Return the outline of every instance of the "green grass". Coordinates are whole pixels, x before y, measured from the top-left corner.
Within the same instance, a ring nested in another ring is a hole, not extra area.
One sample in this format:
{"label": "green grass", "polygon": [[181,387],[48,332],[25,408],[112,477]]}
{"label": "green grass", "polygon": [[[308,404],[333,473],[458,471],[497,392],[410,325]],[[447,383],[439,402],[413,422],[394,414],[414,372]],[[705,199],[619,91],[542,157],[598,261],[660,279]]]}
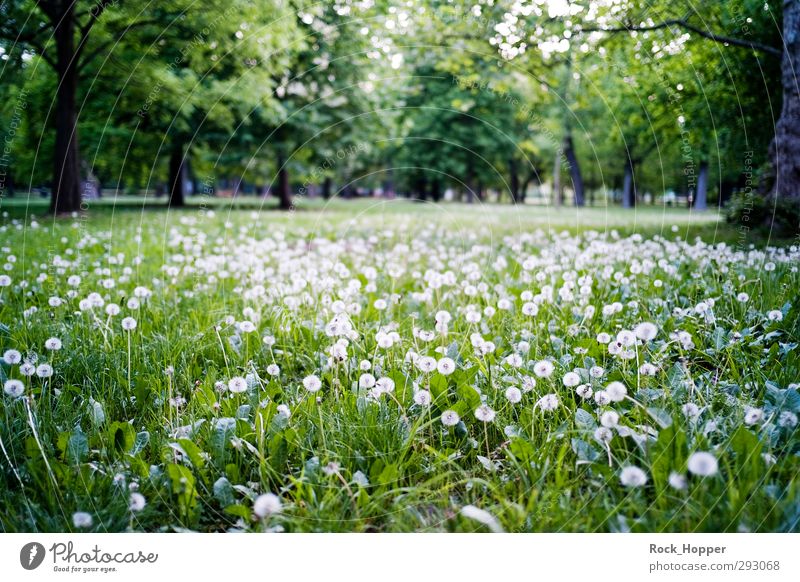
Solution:
{"label": "green grass", "polygon": [[[291,214],[272,211],[258,199],[214,200],[179,211],[145,207],[136,199],[121,204],[95,203],[84,217],[51,219],[42,204],[3,200],[2,260],[12,285],[0,288],[0,350],[17,349],[26,360],[53,365],[52,378],[24,377],[19,365],[0,364],[1,377],[23,380],[24,396],[0,399],[0,523],[5,531],[73,531],[73,513],[89,512],[93,530],[475,531],[486,526],[460,511],[471,504],[489,513],[505,531],[797,531],[800,512],[797,478],[800,462],[796,418],[800,412],[796,248],[764,248],[764,239],[742,239],[713,213],[692,213],[683,209],[549,208],[372,201],[302,201]],[[327,362],[336,339],[325,334],[337,299],[359,308],[350,317],[354,331],[341,362]],[[632,360],[612,354],[596,335],[634,329],[641,321],[657,324],[658,336],[631,347]],[[597,392],[615,380],[624,383],[629,398],[602,405],[581,398],[560,379],[573,370]],[[548,359],[556,369],[512,405],[505,390],[524,387],[535,362]],[[359,382],[361,361],[370,361],[375,378],[391,378],[395,389],[372,398]],[[718,473],[704,478],[687,472],[688,457],[695,451],[710,451],[719,463]],[[456,362],[454,374],[426,373],[409,361],[408,352]],[[280,496],[282,511],[261,519],[254,516],[254,499],[268,491]],[[604,411],[620,415],[608,448],[594,437]],[[629,464],[643,469],[648,481],[641,487],[623,487],[619,473]],[[239,394],[218,389],[231,378],[250,376],[249,389]],[[536,315],[524,315],[525,292],[544,296]],[[491,422],[480,422],[473,413],[483,399],[497,414]],[[138,286],[153,292],[137,310],[126,305]],[[435,330],[435,315],[444,309],[453,316],[445,335]],[[537,403],[545,394],[557,394],[560,407],[547,413]],[[323,382],[320,392],[307,392],[301,380],[313,373]],[[131,490],[143,494],[147,503],[142,512],[129,509]],[[393,331],[400,337],[392,347],[378,347],[378,333]],[[455,410],[462,420],[452,428],[440,423],[444,410]],[[430,390],[433,402],[427,408],[414,402],[416,390]],[[495,345],[494,351],[477,354],[474,333]],[[105,305],[80,309],[90,293],[99,293]],[[687,477],[685,490],[669,486],[672,471]],[[750,407],[764,412],[758,423],[743,422]],[[43,344],[53,336],[64,342],[60,351],[48,351]],[[683,411],[688,402],[699,407],[695,421]],[[617,302],[623,310],[603,316],[603,307]],[[658,368],[653,376],[638,370],[645,361]],[[124,331],[121,321],[132,315],[136,330]],[[592,365],[606,369],[602,378],[589,378]],[[118,316],[104,312],[109,302],[122,306]],[[711,299],[714,303],[703,315],[693,308]],[[432,342],[420,338],[415,328],[435,333]],[[480,322],[467,317],[468,308],[483,312]],[[245,320],[255,323],[254,333],[237,328]],[[511,299],[511,310],[498,309],[499,299]],[[266,372],[271,363],[281,367],[277,377]],[[505,359],[517,352],[520,368]],[[690,345],[674,334],[690,333]]]}

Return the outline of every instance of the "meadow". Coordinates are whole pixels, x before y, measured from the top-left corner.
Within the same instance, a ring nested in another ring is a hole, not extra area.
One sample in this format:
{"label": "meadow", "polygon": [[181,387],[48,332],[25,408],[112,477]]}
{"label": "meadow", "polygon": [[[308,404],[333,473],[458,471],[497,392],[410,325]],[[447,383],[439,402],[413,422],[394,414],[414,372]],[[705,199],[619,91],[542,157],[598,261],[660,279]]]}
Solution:
{"label": "meadow", "polygon": [[798,347],[798,244],[734,232],[714,214],[675,209],[551,208],[365,201],[300,203],[293,213],[264,212],[260,200],[209,201],[176,211],[142,208],[141,202],[94,204],[86,215],[54,219],[27,203],[4,203],[0,227],[0,407],[0,521],[3,531],[316,531],[393,532],[425,531],[592,532],[797,531],[800,526],[800,436],[800,360]]}

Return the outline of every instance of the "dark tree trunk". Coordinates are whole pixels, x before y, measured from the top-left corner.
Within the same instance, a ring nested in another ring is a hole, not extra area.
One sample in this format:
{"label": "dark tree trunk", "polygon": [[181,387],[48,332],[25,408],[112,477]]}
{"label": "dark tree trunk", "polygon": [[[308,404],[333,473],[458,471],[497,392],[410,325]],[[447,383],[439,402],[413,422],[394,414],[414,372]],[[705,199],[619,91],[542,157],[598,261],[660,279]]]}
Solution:
{"label": "dark tree trunk", "polygon": [[622,204],[624,208],[634,208],[636,204],[636,191],[634,167],[634,162],[629,158],[626,159],[624,172],[623,185]]}
{"label": "dark tree trunk", "polygon": [[701,211],[707,210],[707,193],[708,179],[709,165],[707,161],[701,161],[699,167],[698,177],[693,206],[694,210]]}
{"label": "dark tree trunk", "polygon": [[441,189],[441,185],[439,180],[434,180],[431,185],[431,195],[434,202],[438,202],[441,201],[442,195]]}
{"label": "dark tree trunk", "polygon": [[325,200],[330,199],[332,191],[332,180],[330,177],[326,177],[323,182],[322,187],[322,195]]}
{"label": "dark tree trunk", "polygon": [[419,177],[416,181],[416,194],[415,198],[419,201],[427,201],[428,196],[427,187],[427,182],[424,177]]}
{"label": "dark tree trunk", "polygon": [[182,140],[178,138],[172,138],[175,140],[170,154],[169,165],[169,207],[181,207],[185,206],[186,162],[184,151],[184,145]]}
{"label": "dark tree trunk", "polygon": [[74,3],[67,1],[60,19],[56,23],[54,33],[57,54],[56,63],[56,70],[58,78],[55,113],[56,137],[55,141],[54,164],[51,205],[51,212],[57,214],[78,211],[81,207],[81,192],[76,100],[77,82],[75,36],[75,22]]}
{"label": "dark tree trunk", "polygon": [[289,178],[288,169],[282,157],[278,159],[279,172],[278,175],[278,185],[279,209],[284,210],[291,210],[293,207],[291,188]]}
{"label": "dark tree trunk", "polygon": [[520,193],[520,180],[516,160],[513,158],[509,158],[510,191],[511,203],[516,205],[519,201]]}
{"label": "dark tree trunk", "polygon": [[775,197],[791,198],[800,202],[800,89],[798,78],[800,70],[800,0],[785,0],[783,4],[783,41],[785,45],[782,57],[782,74],[783,100],[781,114],[776,126],[775,135],[769,149],[770,170],[765,185],[765,190]]}
{"label": "dark tree trunk", "polygon": [[574,194],[574,205],[582,208],[585,204],[585,197],[584,184],[579,164],[575,153],[571,134],[567,134],[564,139],[564,152],[569,168]]}
{"label": "dark tree trunk", "polygon": [[723,180],[720,185],[720,206],[724,206],[732,196],[736,183],[731,180]]}

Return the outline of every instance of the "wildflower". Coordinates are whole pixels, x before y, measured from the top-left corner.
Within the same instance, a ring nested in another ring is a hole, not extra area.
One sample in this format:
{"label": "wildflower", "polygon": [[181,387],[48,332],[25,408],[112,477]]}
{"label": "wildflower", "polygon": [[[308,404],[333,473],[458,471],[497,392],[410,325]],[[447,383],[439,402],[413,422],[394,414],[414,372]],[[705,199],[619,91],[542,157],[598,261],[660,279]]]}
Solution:
{"label": "wildflower", "polygon": [[13,365],[20,363],[22,358],[21,354],[18,350],[10,349],[5,351],[3,355],[3,359],[6,364]]}
{"label": "wildflower", "polygon": [[546,395],[542,397],[537,401],[537,405],[541,410],[546,411],[554,411],[559,405],[559,400],[556,394],[551,393]]}
{"label": "wildflower", "polygon": [[718,470],[718,462],[715,456],[710,453],[700,451],[692,454],[688,460],[688,469],[692,474],[703,477],[709,477],[715,475]]}
{"label": "wildflower", "polygon": [[425,373],[431,372],[437,368],[437,363],[435,359],[429,356],[425,356],[417,359],[415,363],[419,370]]}
{"label": "wildflower", "polygon": [[253,506],[253,511],[256,516],[261,519],[264,519],[270,516],[282,512],[282,504],[279,497],[272,493],[266,493],[257,497]]}
{"label": "wildflower", "polygon": [[283,416],[287,419],[291,417],[291,411],[290,409],[287,405],[283,404],[279,404],[276,409],[277,413]]}
{"label": "wildflower", "polygon": [[535,363],[534,368],[534,372],[538,377],[543,378],[547,378],[551,376],[554,370],[554,365],[550,361],[546,360],[542,360]]}
{"label": "wildflower", "polygon": [[513,404],[519,403],[522,398],[522,392],[517,388],[512,386],[508,388],[505,392],[505,396],[508,401]]}
{"label": "wildflower", "polygon": [[9,396],[13,398],[19,398],[23,394],[25,389],[24,385],[20,380],[14,379],[7,379],[4,384],[4,392]]}
{"label": "wildflower", "polygon": [[441,414],[441,421],[444,426],[450,427],[454,426],[459,423],[460,419],[459,415],[455,411],[451,410],[447,410]]}
{"label": "wildflower", "polygon": [[246,379],[242,377],[234,377],[229,380],[228,384],[228,388],[231,393],[240,393],[245,392],[248,388],[248,383]]}
{"label": "wildflower", "polygon": [[631,488],[644,486],[648,480],[646,473],[638,467],[634,466],[625,466],[620,473],[620,481],[623,486]]}
{"label": "wildflower", "polygon": [[496,414],[494,410],[487,405],[483,404],[476,409],[474,413],[477,419],[483,422],[492,422]]}
{"label": "wildflower", "polygon": [[452,359],[448,357],[444,357],[438,361],[437,365],[437,369],[440,374],[444,375],[448,375],[452,374],[455,370],[455,363]]}
{"label": "wildflower", "polygon": [[599,427],[595,430],[593,435],[594,439],[603,444],[609,443],[613,438],[613,432],[609,428],[602,426],[604,427]]}
{"label": "wildflower", "polygon": [[593,393],[592,388],[590,384],[580,384],[576,389],[576,394],[583,399],[587,399],[591,397]]}
{"label": "wildflower", "polygon": [[375,386],[376,380],[372,374],[368,373],[363,373],[359,378],[359,387],[366,389],[371,388]]}
{"label": "wildflower", "polygon": [[276,340],[274,336],[270,335],[265,335],[262,339],[263,344],[268,347],[269,347],[273,346],[276,342]]}
{"label": "wildflower", "polygon": [[767,313],[767,318],[771,321],[779,322],[783,320],[783,314],[781,311],[777,310],[772,310]]}
{"label": "wildflower", "polygon": [[394,391],[395,386],[395,382],[390,378],[386,377],[382,377],[376,381],[376,388],[379,392],[384,393],[389,393]]}
{"label": "wildflower", "polygon": [[36,367],[36,375],[41,378],[50,378],[53,374],[53,368],[48,364],[43,363]]}
{"label": "wildflower", "polygon": [[135,492],[131,493],[129,501],[129,507],[130,511],[135,512],[139,512],[143,510],[146,505],[146,499],[141,493]]}
{"label": "wildflower", "polygon": [[577,373],[573,372],[569,372],[564,375],[562,381],[565,387],[573,387],[577,386],[580,382],[580,377]]}
{"label": "wildflower", "polygon": [[121,323],[122,328],[127,331],[131,331],[137,327],[137,323],[135,319],[131,317],[125,317]]}
{"label": "wildflower", "polygon": [[280,373],[280,369],[278,365],[274,364],[271,364],[267,366],[266,370],[269,375],[274,377],[279,375]]}
{"label": "wildflower", "polygon": [[53,337],[46,340],[45,344],[45,348],[51,351],[56,351],[62,349],[62,343],[60,339]]}
{"label": "wildflower", "polygon": [[504,360],[506,364],[512,367],[517,368],[521,367],[523,362],[522,357],[517,354],[510,354]]}
{"label": "wildflower", "polygon": [[91,527],[93,524],[93,517],[89,513],[80,511],[74,513],[72,517],[73,525],[77,528],[85,529]]}
{"label": "wildflower", "polygon": [[600,421],[601,425],[608,428],[612,428],[618,425],[619,421],[619,414],[612,410],[604,412],[601,416]]}
{"label": "wildflower", "polygon": [[746,425],[751,426],[758,423],[762,421],[764,417],[764,413],[762,409],[758,408],[748,407],[745,409],[744,422]]}
{"label": "wildflower", "polygon": [[21,364],[19,369],[20,373],[24,376],[29,377],[34,375],[36,371],[36,367],[30,363],[26,362]]}
{"label": "wildflower", "polygon": [[322,385],[321,380],[315,375],[309,375],[304,378],[302,382],[306,390],[310,392],[314,393],[320,390]]}
{"label": "wildflower", "polygon": [[418,405],[423,407],[428,406],[431,402],[431,393],[427,390],[418,390],[414,395],[414,402]]}
{"label": "wildflower", "polygon": [[619,402],[623,401],[627,394],[627,389],[621,382],[615,381],[610,383],[606,386],[605,391],[612,402]]}
{"label": "wildflower", "polygon": [[598,366],[592,366],[589,371],[590,376],[593,378],[600,378],[605,374],[605,370],[602,367]]}
{"label": "wildflower", "polygon": [[687,487],[687,480],[685,475],[675,472],[671,472],[668,478],[668,482],[670,486],[674,489],[679,490],[685,490]]}
{"label": "wildflower", "polygon": [[652,323],[644,322],[637,325],[634,329],[634,333],[636,337],[644,341],[651,341],[657,336],[658,330],[657,326]]}
{"label": "wildflower", "polygon": [[595,401],[599,406],[604,406],[610,403],[611,399],[608,393],[604,390],[599,390],[594,395]]}

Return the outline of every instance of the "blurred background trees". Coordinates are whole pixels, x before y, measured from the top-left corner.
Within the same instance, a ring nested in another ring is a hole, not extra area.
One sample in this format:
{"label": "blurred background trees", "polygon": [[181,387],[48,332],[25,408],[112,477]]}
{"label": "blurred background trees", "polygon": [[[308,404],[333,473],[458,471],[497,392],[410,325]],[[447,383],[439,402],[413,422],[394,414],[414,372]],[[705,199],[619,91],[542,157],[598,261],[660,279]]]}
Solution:
{"label": "blurred background trees", "polygon": [[2,197],[35,191],[51,196],[53,213],[79,211],[82,199],[99,195],[160,197],[173,206],[182,206],[194,194],[270,196],[281,209],[293,208],[292,196],[406,196],[416,199],[583,205],[686,204],[698,210],[723,204],[737,193],[755,196],[755,185],[771,200],[800,201],[800,108],[796,72],[800,31],[800,2],[792,0],[671,1],[465,0],[353,0],[318,3],[301,0],[178,0],[167,4],[125,0],[15,0],[0,5],[0,122],[5,138],[2,168]]}

